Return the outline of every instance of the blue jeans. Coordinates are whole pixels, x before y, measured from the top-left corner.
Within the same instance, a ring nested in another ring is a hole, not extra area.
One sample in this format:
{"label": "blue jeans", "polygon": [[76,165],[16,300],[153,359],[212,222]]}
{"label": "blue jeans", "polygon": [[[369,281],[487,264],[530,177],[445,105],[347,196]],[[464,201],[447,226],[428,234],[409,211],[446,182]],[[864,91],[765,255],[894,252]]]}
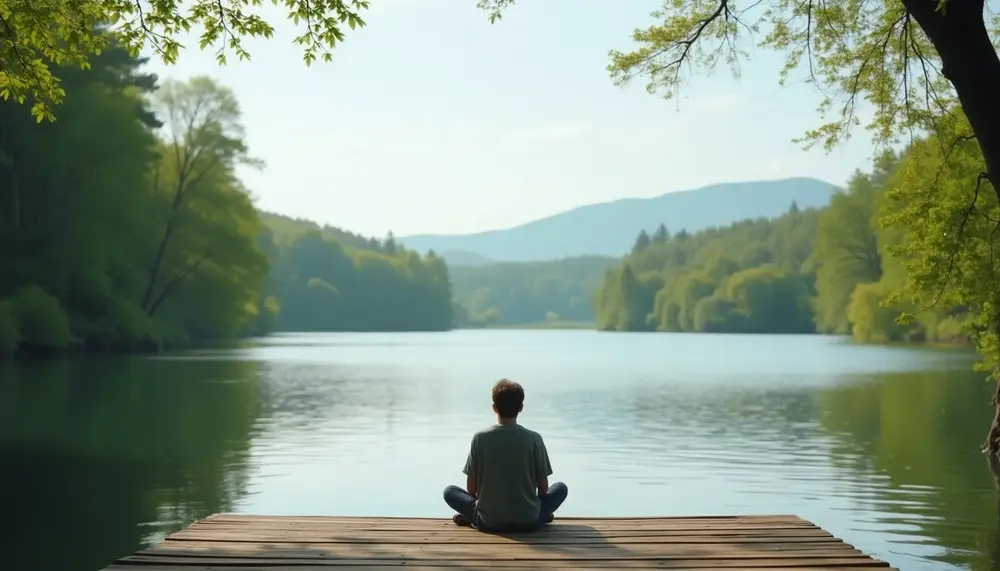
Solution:
{"label": "blue jeans", "polygon": [[455,511],[469,520],[473,526],[482,531],[526,531],[538,528],[545,524],[566,499],[568,495],[568,489],[566,485],[560,482],[552,483],[545,494],[540,494],[541,506],[539,519],[532,524],[515,528],[506,528],[502,529],[492,528],[487,529],[479,517],[477,506],[477,499],[462,488],[453,485],[446,487],[443,494],[445,502]]}

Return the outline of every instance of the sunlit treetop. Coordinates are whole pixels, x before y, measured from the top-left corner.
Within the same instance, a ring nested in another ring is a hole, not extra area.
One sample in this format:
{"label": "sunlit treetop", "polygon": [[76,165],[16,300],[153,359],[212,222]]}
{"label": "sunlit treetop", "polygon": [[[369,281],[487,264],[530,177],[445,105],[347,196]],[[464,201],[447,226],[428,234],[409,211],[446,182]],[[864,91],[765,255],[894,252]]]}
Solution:
{"label": "sunlit treetop", "polygon": [[[642,77],[648,92],[672,98],[692,72],[711,72],[722,63],[738,75],[741,62],[749,58],[750,47],[776,50],[787,57],[778,81],[783,85],[790,81],[802,81],[817,87],[822,124],[806,133],[800,141],[807,146],[820,143],[829,149],[848,137],[852,128],[861,124],[858,105],[866,100],[875,111],[867,127],[877,143],[891,143],[932,130],[938,117],[955,108],[955,90],[941,72],[941,58],[917,20],[917,14],[948,17],[949,3],[939,0],[666,0],[662,8],[650,14],[656,23],[632,32],[633,48],[627,51],[611,50],[608,71],[616,84],[624,85]],[[495,22],[516,0],[479,0],[479,5]],[[992,40],[996,39],[999,20],[981,1],[969,3],[981,6]]]}
{"label": "sunlit treetop", "polygon": [[39,120],[55,118],[54,107],[64,99],[65,92],[51,72],[50,65],[88,67],[90,56],[100,53],[110,39],[98,30],[109,29],[135,56],[146,47],[167,63],[174,63],[182,48],[177,36],[192,31],[199,34],[199,48],[214,47],[219,64],[225,64],[229,53],[248,60],[250,55],[243,47],[244,38],[271,38],[275,28],[258,14],[265,2],[283,7],[301,32],[293,41],[302,48],[306,65],[320,58],[329,62],[332,56],[330,50],[344,40],[344,31],[366,25],[360,14],[369,8],[369,0],[130,0],[0,0],[0,97],[21,102],[32,101],[31,113]]}

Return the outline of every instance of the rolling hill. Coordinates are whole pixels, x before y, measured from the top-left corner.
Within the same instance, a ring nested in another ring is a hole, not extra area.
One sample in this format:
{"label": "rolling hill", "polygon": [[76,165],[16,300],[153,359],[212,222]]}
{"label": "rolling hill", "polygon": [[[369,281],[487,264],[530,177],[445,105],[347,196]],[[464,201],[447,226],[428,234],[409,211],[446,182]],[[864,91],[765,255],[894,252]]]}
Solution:
{"label": "rolling hill", "polygon": [[672,233],[684,229],[691,232],[714,226],[727,225],[740,219],[779,216],[788,210],[793,201],[801,208],[822,207],[827,205],[835,185],[813,178],[791,178],[779,180],[725,183],[684,191],[673,192],[652,198],[632,198],[584,206],[511,228],[461,235],[415,235],[396,238],[408,248],[423,252],[432,249],[438,252],[463,252],[466,256],[471,253],[496,261],[540,261],[590,255],[620,257],[628,252],[641,228],[651,232],[662,222]]}

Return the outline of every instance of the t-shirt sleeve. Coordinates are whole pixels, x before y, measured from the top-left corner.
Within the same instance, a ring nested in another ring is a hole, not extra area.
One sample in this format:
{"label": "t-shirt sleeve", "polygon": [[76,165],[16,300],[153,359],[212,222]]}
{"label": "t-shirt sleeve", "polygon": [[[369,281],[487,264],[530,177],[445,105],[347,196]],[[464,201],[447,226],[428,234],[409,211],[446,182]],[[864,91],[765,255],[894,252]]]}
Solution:
{"label": "t-shirt sleeve", "polygon": [[464,474],[474,476],[472,477],[477,477],[479,473],[479,463],[480,461],[477,449],[477,439],[475,435],[471,442],[468,456],[463,471]]}
{"label": "t-shirt sleeve", "polygon": [[536,481],[553,473],[546,447],[544,441],[541,436],[539,436],[535,450],[535,473]]}

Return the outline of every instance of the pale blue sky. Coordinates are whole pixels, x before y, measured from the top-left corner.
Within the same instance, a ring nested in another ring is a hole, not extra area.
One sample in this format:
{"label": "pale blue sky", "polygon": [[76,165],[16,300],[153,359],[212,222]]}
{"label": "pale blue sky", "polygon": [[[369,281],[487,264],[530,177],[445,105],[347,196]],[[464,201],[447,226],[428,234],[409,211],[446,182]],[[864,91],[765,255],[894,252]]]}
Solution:
{"label": "pale blue sky", "polygon": [[867,167],[873,150],[867,133],[859,129],[851,141],[830,154],[803,151],[790,140],[818,124],[819,93],[805,85],[778,87],[779,55],[760,51],[737,81],[723,68],[711,76],[695,76],[675,102],[647,94],[641,82],[626,88],[614,87],[606,71],[608,49],[629,47],[631,30],[648,25],[659,0],[523,0],[493,26],[474,0],[374,0],[367,27],[350,33],[332,62],[304,66],[299,48],[291,43],[295,28],[274,8],[265,9],[278,31],[271,41],[248,42],[254,61],[217,66],[212,51],[201,52],[192,40],[175,66],[150,65],[162,77],[182,78],[208,73],[233,89],[241,101],[251,151],[267,163],[263,172],[247,172],[244,178],[261,208],[334,225],[367,235],[470,232],[511,226],[581,205],[627,197],[649,196],[721,182],[811,175],[840,185],[856,167]]}

